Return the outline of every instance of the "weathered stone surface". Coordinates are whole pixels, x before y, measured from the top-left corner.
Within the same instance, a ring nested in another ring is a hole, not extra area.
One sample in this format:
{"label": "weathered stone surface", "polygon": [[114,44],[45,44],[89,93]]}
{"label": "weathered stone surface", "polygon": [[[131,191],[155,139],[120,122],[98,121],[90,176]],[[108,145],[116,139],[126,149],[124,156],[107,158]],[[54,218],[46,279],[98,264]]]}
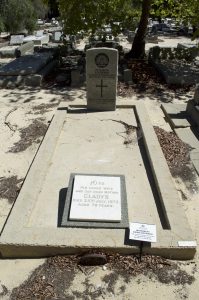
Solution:
{"label": "weathered stone surface", "polygon": [[49,36],[47,33],[46,35],[38,36],[33,36],[35,35],[28,36],[24,38],[24,42],[26,42],[33,41],[34,43],[34,45],[42,46],[44,44],[48,44],[49,40]]}
{"label": "weathered stone surface", "polygon": [[169,85],[177,85],[184,86],[191,85],[195,84],[199,82],[199,71],[198,67],[194,64],[194,60],[198,54],[199,50],[195,47],[187,48],[161,48],[158,46],[154,46],[156,47],[151,48],[149,52],[148,60],[154,67],[162,76]]}
{"label": "weathered stone surface", "polygon": [[0,57],[5,58],[15,58],[16,54],[16,50],[18,49],[18,46],[14,45],[16,46],[9,46],[1,47],[0,50]]}
{"label": "weathered stone surface", "polygon": [[10,45],[19,45],[23,44],[24,36],[25,35],[12,35],[10,41]]}
{"label": "weathered stone surface", "polygon": [[79,85],[81,81],[80,70],[76,69],[78,70],[71,70],[71,86],[74,87],[78,86]]}
{"label": "weathered stone surface", "polygon": [[199,112],[197,106],[195,104],[194,100],[189,100],[191,101],[188,101],[186,110],[188,115],[189,115],[194,125],[197,125],[195,126],[199,127]]}
{"label": "weathered stone surface", "polygon": [[0,69],[0,75],[9,76],[25,75],[34,74],[38,72],[51,60],[52,60],[52,54],[50,53],[37,53],[39,54],[29,55],[23,56],[11,62],[4,66]]}
{"label": "weathered stone surface", "polygon": [[124,77],[124,82],[127,83],[132,83],[132,70],[130,69],[125,69],[124,71],[124,75],[123,79]]}
{"label": "weathered stone surface", "polygon": [[199,104],[199,84],[197,85],[196,86],[194,96],[194,102],[197,104]]}
{"label": "weathered stone surface", "polygon": [[34,43],[32,42],[28,42],[24,44],[19,47],[15,50],[15,54],[17,58],[24,55],[28,52],[29,54],[33,54],[34,52]]}
{"label": "weathered stone surface", "polygon": [[93,110],[115,110],[116,106],[116,98],[117,78],[118,52],[116,49],[102,48],[93,48],[86,51],[86,67],[87,89],[87,103],[88,109]]}

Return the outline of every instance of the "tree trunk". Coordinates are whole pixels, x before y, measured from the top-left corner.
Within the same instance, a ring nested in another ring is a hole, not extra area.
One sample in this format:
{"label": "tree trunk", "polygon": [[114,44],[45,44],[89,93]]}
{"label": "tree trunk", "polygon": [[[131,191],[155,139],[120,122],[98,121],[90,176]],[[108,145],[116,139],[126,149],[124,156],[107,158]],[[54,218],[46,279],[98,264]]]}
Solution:
{"label": "tree trunk", "polygon": [[127,55],[126,58],[138,58],[136,59],[143,58],[145,55],[145,39],[147,31],[148,19],[149,17],[152,0],[143,0],[142,5],[142,12],[139,24],[138,29],[134,38],[134,39],[131,50],[130,51]]}

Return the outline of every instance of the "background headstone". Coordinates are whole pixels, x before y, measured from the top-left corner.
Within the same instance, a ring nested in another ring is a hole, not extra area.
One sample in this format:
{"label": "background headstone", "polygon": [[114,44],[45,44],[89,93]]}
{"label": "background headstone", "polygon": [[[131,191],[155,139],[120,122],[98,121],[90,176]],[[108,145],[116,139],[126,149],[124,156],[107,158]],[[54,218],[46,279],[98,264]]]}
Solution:
{"label": "background headstone", "polygon": [[124,82],[130,84],[132,84],[132,70],[130,69],[125,69],[124,72]]}
{"label": "background headstone", "polygon": [[44,34],[44,30],[40,30],[36,31],[36,32],[35,36],[38,37],[42,37]]}
{"label": "background headstone", "polygon": [[197,84],[196,87],[194,95],[194,101],[198,106],[199,104],[199,84]]}
{"label": "background headstone", "polygon": [[12,35],[10,39],[10,45],[19,45],[23,44],[24,36],[25,35]]}
{"label": "background headstone", "polygon": [[116,99],[117,87],[118,65],[118,50],[114,49],[104,48],[93,48],[86,51],[86,69],[87,91],[87,105],[88,109],[92,110],[111,111],[116,109]]}
{"label": "background headstone", "polygon": [[55,31],[53,34],[53,41],[56,42],[60,42],[62,34],[62,32],[60,31]]}

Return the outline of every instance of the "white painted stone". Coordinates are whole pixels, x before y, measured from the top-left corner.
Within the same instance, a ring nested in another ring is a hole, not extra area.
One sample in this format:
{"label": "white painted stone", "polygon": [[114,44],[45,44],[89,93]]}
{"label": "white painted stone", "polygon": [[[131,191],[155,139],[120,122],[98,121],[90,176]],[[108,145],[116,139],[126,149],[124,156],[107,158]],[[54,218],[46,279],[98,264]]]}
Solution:
{"label": "white painted stone", "polygon": [[118,73],[118,50],[114,49],[104,48],[93,48],[86,51],[86,67],[87,89],[87,103],[88,109],[95,110],[115,110],[116,108],[117,79]]}
{"label": "white painted stone", "polygon": [[121,190],[120,177],[98,176],[76,175],[74,181],[73,192],[72,196],[70,213],[69,220],[90,221],[121,222]]}
{"label": "white painted stone", "polygon": [[36,31],[36,32],[35,36],[38,37],[42,37],[44,34],[44,30],[40,30]]}
{"label": "white painted stone", "polygon": [[53,34],[53,41],[56,42],[60,42],[62,34],[62,32],[60,31],[55,31]]}
{"label": "white painted stone", "polygon": [[24,36],[25,35],[12,35],[10,39],[10,45],[18,45],[23,44]]}

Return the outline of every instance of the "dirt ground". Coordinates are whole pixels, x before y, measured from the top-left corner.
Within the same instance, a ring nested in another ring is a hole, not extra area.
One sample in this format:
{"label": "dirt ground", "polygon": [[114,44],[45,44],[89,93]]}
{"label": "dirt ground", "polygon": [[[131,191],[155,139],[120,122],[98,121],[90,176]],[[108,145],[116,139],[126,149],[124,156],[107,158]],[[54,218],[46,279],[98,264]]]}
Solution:
{"label": "dirt ground", "polygon": [[[93,266],[87,267],[79,265],[77,257],[59,257],[44,259],[20,259],[16,260],[0,259],[0,299],[68,299],[72,300],[79,299],[85,300],[100,299],[116,299],[120,300],[133,299],[199,299],[199,274],[198,265],[199,259],[198,251],[193,261],[168,261],[158,258],[145,256],[140,264],[138,257],[113,257],[109,254],[105,254],[108,263],[102,266]],[[36,153],[60,101],[66,102],[77,99],[86,99],[86,86],[74,89],[67,87],[54,87],[41,89],[0,89],[0,135],[1,139],[0,150],[0,232],[10,211],[33,159]],[[150,85],[143,85],[139,77],[138,82],[130,89],[120,83],[118,90],[118,97],[144,102],[149,113],[153,125],[161,136],[165,135],[170,140],[171,128],[165,120],[164,115],[160,107],[161,103],[169,102],[174,103],[185,103],[193,97],[194,89],[169,89],[161,81],[156,83],[152,80]],[[199,179],[191,165],[188,157],[186,146],[177,158],[186,162],[186,168],[173,174],[173,178],[191,227],[195,235],[195,239],[199,242],[199,199],[198,195]],[[170,163],[172,168],[175,165],[171,159]]]}

